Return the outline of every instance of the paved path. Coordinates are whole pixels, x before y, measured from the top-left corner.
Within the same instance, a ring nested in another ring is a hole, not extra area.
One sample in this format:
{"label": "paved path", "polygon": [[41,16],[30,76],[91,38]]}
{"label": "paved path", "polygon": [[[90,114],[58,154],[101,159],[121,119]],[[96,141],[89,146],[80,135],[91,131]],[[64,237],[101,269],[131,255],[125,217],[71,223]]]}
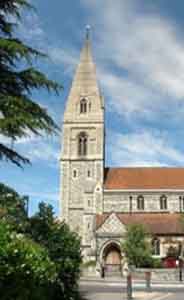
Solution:
{"label": "paved path", "polygon": [[[87,300],[127,300],[126,291],[126,282],[124,281],[113,279],[109,280],[93,279],[84,279],[80,281],[80,288],[82,296]],[[140,281],[136,281],[138,282],[134,282],[133,289],[133,299],[136,300],[184,300],[184,283],[173,282],[169,283],[153,283],[151,292],[146,292],[145,287],[145,283]]]}
{"label": "paved path", "polygon": [[[125,300],[127,299],[126,294],[122,293],[109,293],[111,292],[105,293],[99,293],[92,292],[84,294],[83,295],[83,296],[85,300]],[[150,294],[142,292],[135,292],[133,295],[133,299],[136,300],[167,300],[170,295],[169,293],[165,294],[161,293],[152,293]]]}

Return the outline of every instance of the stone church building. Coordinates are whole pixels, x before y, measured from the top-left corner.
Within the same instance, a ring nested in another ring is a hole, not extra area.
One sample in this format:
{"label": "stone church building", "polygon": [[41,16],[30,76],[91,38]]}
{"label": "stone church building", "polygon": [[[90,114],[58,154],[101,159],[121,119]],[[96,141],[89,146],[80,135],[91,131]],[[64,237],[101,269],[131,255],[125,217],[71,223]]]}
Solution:
{"label": "stone church building", "polygon": [[96,260],[98,264],[104,263],[108,265],[120,265],[124,258],[120,245],[126,230],[126,226],[133,223],[144,224],[152,235],[153,255],[160,257],[165,257],[170,247],[181,250],[184,239],[184,232],[180,220],[181,214],[184,210],[184,168],[168,168],[138,167],[132,168],[124,167],[114,168],[105,166],[105,101],[100,91],[96,77],[95,65],[92,58],[89,34],[87,34],[78,65],[66,104],[63,122],[61,168],[61,194],[62,218],[69,224],[70,228],[80,234],[82,241],[82,251],[84,260]]}

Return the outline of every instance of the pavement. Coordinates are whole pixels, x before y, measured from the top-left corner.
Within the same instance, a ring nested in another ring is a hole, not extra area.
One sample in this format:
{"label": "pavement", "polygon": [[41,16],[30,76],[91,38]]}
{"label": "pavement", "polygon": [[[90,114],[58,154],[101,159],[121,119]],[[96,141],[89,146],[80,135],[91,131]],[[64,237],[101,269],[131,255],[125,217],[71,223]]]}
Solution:
{"label": "pavement", "polygon": [[[126,280],[122,278],[105,278],[105,279],[94,277],[82,277],[79,284],[80,288],[81,294],[85,300],[127,300],[126,285]],[[143,280],[133,280],[133,300],[184,300],[184,282],[179,282],[175,281],[169,282],[163,282],[155,281],[151,283],[151,290],[149,291],[146,290],[145,281]]]}
{"label": "pavement", "polygon": [[[126,294],[124,293],[89,293],[91,294],[87,294],[83,295],[85,300],[126,300],[127,298]],[[168,298],[171,294],[169,293],[166,294],[162,293],[153,293],[149,294],[144,292],[135,292],[133,295],[133,300],[167,300]]]}

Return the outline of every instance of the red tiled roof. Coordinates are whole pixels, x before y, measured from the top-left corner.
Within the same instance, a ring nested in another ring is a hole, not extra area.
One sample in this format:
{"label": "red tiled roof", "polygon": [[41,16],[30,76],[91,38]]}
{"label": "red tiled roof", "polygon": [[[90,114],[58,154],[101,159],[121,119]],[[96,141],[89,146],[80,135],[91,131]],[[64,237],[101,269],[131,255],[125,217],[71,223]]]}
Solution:
{"label": "red tiled roof", "polygon": [[184,189],[184,168],[161,168],[147,167],[133,168],[105,168],[105,174],[104,183],[105,189]]}
{"label": "red tiled roof", "polygon": [[[118,217],[122,224],[126,225],[135,224],[143,224],[148,229],[151,234],[163,235],[167,234],[169,235],[180,234],[184,235],[184,226],[181,221],[181,215],[176,213],[134,213],[130,214],[126,213],[116,213],[117,217]],[[96,229],[97,229],[102,226],[102,225],[105,221],[110,215],[111,214],[101,214],[103,215],[98,214],[97,216],[96,214]]]}

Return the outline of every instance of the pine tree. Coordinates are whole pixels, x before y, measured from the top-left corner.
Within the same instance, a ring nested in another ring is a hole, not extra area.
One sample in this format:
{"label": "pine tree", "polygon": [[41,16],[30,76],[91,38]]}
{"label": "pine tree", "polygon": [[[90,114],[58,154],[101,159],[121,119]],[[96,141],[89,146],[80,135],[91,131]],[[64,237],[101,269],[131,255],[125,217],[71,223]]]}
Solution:
{"label": "pine tree", "polygon": [[[27,136],[29,132],[39,135],[43,133],[50,134],[56,133],[58,128],[51,116],[47,113],[46,109],[42,107],[32,99],[32,92],[34,89],[38,90],[42,88],[48,90],[49,93],[53,91],[58,94],[61,89],[61,85],[51,80],[49,80],[45,74],[41,72],[33,66],[35,58],[45,58],[46,55],[27,45],[15,36],[15,28],[21,23],[21,15],[22,9],[32,9],[33,7],[25,0],[1,0],[0,3],[0,134],[2,137],[10,139],[13,143],[19,138]],[[12,162],[21,167],[25,163],[29,163],[29,160],[18,153],[10,146],[0,141],[0,160],[7,160]],[[26,64],[26,68],[22,68],[20,67]]]}

